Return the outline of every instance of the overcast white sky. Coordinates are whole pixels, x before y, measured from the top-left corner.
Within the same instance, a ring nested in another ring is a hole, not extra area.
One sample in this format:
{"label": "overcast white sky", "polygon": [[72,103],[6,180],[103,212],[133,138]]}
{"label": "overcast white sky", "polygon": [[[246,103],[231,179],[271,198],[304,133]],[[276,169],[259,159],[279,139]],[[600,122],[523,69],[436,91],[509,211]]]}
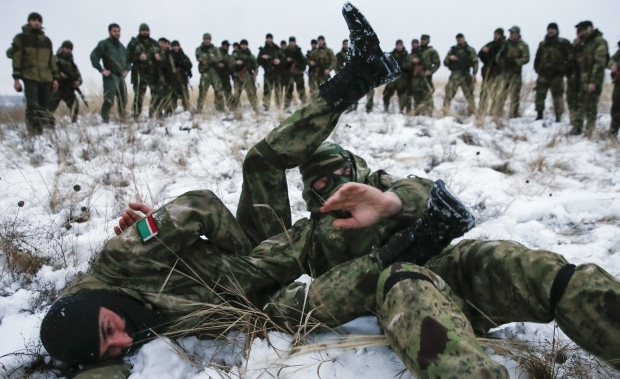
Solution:
{"label": "overcast white sky", "polygon": [[[348,31],[341,15],[343,1],[325,0],[268,0],[252,1],[230,0],[223,1],[201,0],[19,0],[5,0],[3,5],[6,16],[0,26],[0,49],[8,48],[14,35],[20,31],[31,11],[42,13],[44,27],[56,49],[65,38],[74,42],[74,55],[86,81],[100,83],[100,75],[90,65],[89,55],[99,40],[107,38],[107,25],[115,21],[123,27],[121,41],[126,45],[138,31],[139,23],[149,23],[152,38],[164,37],[177,40],[194,62],[194,50],[200,44],[203,32],[211,32],[217,45],[224,39],[234,42],[244,38],[249,40],[251,49],[255,54],[264,41],[264,35],[270,31],[278,42],[294,34],[305,53],[309,46],[309,41],[321,34],[326,37],[327,44],[337,52],[343,39],[348,37]],[[403,39],[408,47],[410,40],[424,33],[431,35],[431,44],[438,50],[442,60],[455,41],[455,35],[461,31],[476,50],[492,39],[493,30],[498,27],[509,28],[514,25],[520,26],[524,40],[529,44],[533,56],[549,22],[558,22],[561,36],[572,39],[574,35],[574,25],[579,21],[589,19],[603,32],[610,45],[611,54],[616,51],[620,33],[618,18],[618,0],[528,0],[510,1],[484,0],[431,0],[423,1],[401,0],[357,0],[353,2],[366,16],[378,33],[385,51],[391,51],[396,39]],[[3,55],[0,59],[0,94],[14,94],[11,75],[11,61]],[[448,77],[449,71],[442,66],[437,76]],[[196,70],[192,81],[195,86],[199,82]]]}

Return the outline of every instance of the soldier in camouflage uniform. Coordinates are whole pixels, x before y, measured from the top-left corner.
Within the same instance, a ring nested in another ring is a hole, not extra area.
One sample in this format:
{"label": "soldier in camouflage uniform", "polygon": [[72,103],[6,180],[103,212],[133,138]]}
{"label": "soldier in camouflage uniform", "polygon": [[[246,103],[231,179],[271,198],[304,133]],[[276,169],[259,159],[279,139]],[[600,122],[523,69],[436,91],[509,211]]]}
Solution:
{"label": "soldier in camouflage uniform", "polygon": [[413,107],[413,111],[415,115],[424,114],[424,100],[428,97],[431,90],[429,83],[424,73],[428,71],[427,66],[422,53],[419,47],[419,41],[413,38],[412,43],[411,51],[403,63],[402,68],[408,78],[410,78],[410,83],[408,97],[414,98],[412,103],[409,99],[407,105],[409,108]]}
{"label": "soldier in camouflage uniform", "polygon": [[224,111],[224,97],[221,80],[217,70],[222,62],[222,57],[219,49],[211,43],[212,37],[210,33],[203,34],[203,43],[197,48],[195,53],[197,61],[199,62],[198,68],[201,75],[199,90],[199,94],[197,106],[197,113],[201,112],[206,98],[209,87],[213,87],[215,98],[214,103],[217,111]]}
{"label": "soldier in camouflage uniform", "polygon": [[[285,60],[280,66],[279,64],[278,70],[280,81],[280,85],[281,99],[285,99],[286,93],[288,87],[289,77],[289,69]],[[285,51],[288,47],[288,43],[284,40],[281,40],[280,45],[280,49],[282,53],[282,58],[284,61],[286,57],[285,55]]]}
{"label": "soldier in camouflage uniform", "polygon": [[317,37],[317,48],[311,51],[308,56],[309,72],[309,76],[311,76],[314,83],[314,88],[311,86],[310,90],[312,95],[318,91],[318,86],[326,82],[330,77],[331,70],[335,69],[336,59],[332,49],[328,48],[325,42],[325,38],[322,36]]}
{"label": "soldier in camouflage uniform", "polygon": [[286,60],[285,66],[288,73],[287,76],[288,80],[286,90],[284,105],[284,109],[288,109],[292,100],[294,91],[296,85],[298,96],[303,105],[307,100],[304,82],[304,74],[307,64],[306,58],[303,54],[301,50],[296,44],[296,38],[292,35],[289,39],[289,43],[287,47],[284,51],[285,60]]}
{"label": "soldier in camouflage uniform", "polygon": [[573,128],[570,134],[576,135],[582,133],[584,121],[586,125],[585,135],[590,138],[594,132],[598,111],[598,104],[602,90],[604,79],[604,72],[607,67],[609,58],[609,53],[607,41],[602,37],[602,33],[598,29],[594,29],[592,22],[588,21],[583,21],[576,25],[580,41],[575,47],[574,50],[578,80],[578,88],[574,123]]}
{"label": "soldier in camouflage uniform", "polygon": [[248,41],[244,39],[240,43],[240,49],[232,54],[230,68],[233,73],[234,87],[234,92],[233,99],[231,103],[233,111],[234,110],[238,109],[242,92],[245,90],[247,96],[254,111],[258,113],[258,102],[256,92],[256,86],[255,79],[258,73],[258,64],[248,47]]}
{"label": "soldier in camouflage uniform", "polygon": [[158,63],[161,59],[160,54],[160,50],[157,41],[150,37],[150,31],[149,27],[146,23],[142,23],[139,28],[139,34],[131,39],[127,47],[127,58],[131,66],[131,82],[133,86],[134,93],[133,110],[133,116],[135,120],[140,116],[147,87],[150,88],[151,98],[149,109],[149,116],[153,116],[155,112],[155,102],[160,84],[160,79],[158,71]]}
{"label": "soldier in camouflage uniform", "polygon": [[504,28],[499,28],[494,31],[494,40],[488,43],[479,51],[478,56],[484,65],[481,70],[482,78],[482,83],[478,111],[478,123],[481,123],[488,110],[488,103],[491,98],[499,92],[499,79],[501,72],[501,66],[497,63],[496,58],[505,43]]}
{"label": "soldier in camouflage uniform", "polygon": [[[383,94],[384,111],[388,112],[391,97],[396,93],[398,96],[400,113],[404,112],[407,107],[408,98],[408,94],[411,78],[408,71],[403,71],[401,77],[393,82],[389,83],[384,87]],[[402,68],[405,63],[408,53],[403,45],[403,41],[399,39],[396,42],[395,49],[390,54],[398,63]]]}
{"label": "soldier in camouflage uniform", "polygon": [[192,70],[193,65],[189,57],[184,52],[178,40],[174,40],[171,44],[172,49],[171,49],[170,53],[174,66],[174,84],[172,98],[172,104],[173,108],[176,108],[179,98],[182,102],[182,106],[185,111],[189,111],[189,93],[188,86],[189,80],[192,76]]}
{"label": "soldier in camouflage uniform", "polygon": [[72,123],[76,123],[78,119],[79,107],[79,102],[75,94],[75,92],[83,82],[80,72],[73,59],[72,50],[73,52],[73,46],[72,42],[67,40],[63,42],[56,55],[56,64],[58,68],[60,77],[58,89],[54,95],[52,106],[53,112],[57,109],[61,101],[64,101],[70,111]]}
{"label": "soldier in camouflage uniform", "polygon": [[[349,43],[348,39],[343,40],[341,51],[335,55],[336,62],[334,70],[337,74],[344,69],[344,63],[346,62]],[[366,109],[367,113],[371,113],[374,103],[374,89],[367,94],[366,99]],[[357,109],[359,103],[355,103],[348,111],[352,111]]]}
{"label": "soldier in camouflage uniform", "polygon": [[537,120],[542,120],[543,116],[545,99],[550,89],[553,99],[556,122],[560,122],[562,114],[564,110],[564,77],[567,71],[569,63],[571,59],[570,55],[572,50],[571,43],[566,39],[559,37],[559,31],[557,23],[549,23],[547,30],[547,34],[544,40],[539,45],[534,62],[534,68],[538,76],[536,84],[536,102]]}
{"label": "soldier in camouflage uniform", "polygon": [[[308,85],[310,94],[314,94],[315,93],[317,88],[316,81],[312,75],[310,75],[310,70],[308,73]],[[308,62],[311,52],[313,52],[317,47],[318,43],[316,39],[312,39],[311,42],[311,49],[307,51],[306,55],[306,59]]]}
{"label": "soldier in camouflage uniform", "polygon": [[158,45],[160,50],[159,54],[160,58],[156,63],[157,75],[159,78],[155,93],[152,99],[154,112],[157,117],[164,115],[169,116],[173,114],[176,107],[175,87],[177,86],[177,77],[175,71],[174,59],[171,54],[171,46],[170,41],[163,37],[158,40]]}
{"label": "soldier in camouflage uniform", "polygon": [[220,47],[220,51],[222,58],[221,65],[218,65],[218,74],[220,78],[225,99],[226,105],[229,109],[232,109],[232,101],[233,97],[231,81],[232,73],[230,69],[231,62],[231,56],[229,53],[229,48],[230,46],[228,40],[224,40]]}
{"label": "soldier in camouflage uniform", "polygon": [[[54,58],[51,41],[42,30],[42,16],[34,11],[28,17],[28,23],[22,27],[22,33],[17,34],[13,40],[9,55],[12,60],[13,66],[14,89],[18,92],[24,90],[26,101],[26,124],[30,133],[35,134],[41,134],[43,127],[53,127],[54,119],[51,107],[53,92],[58,89],[58,69]],[[23,86],[19,80],[23,81]]]}
{"label": "soldier in camouflage uniform", "polygon": [[509,95],[511,103],[509,117],[514,118],[519,117],[520,96],[522,84],[522,67],[530,61],[529,47],[521,38],[519,26],[515,26],[510,29],[510,35],[509,39],[504,45],[496,57],[496,61],[502,71],[499,84],[500,88],[494,99],[492,107],[493,111],[495,117],[502,117],[504,105]]}
{"label": "soldier in camouflage uniform", "polygon": [[444,60],[444,65],[450,69],[451,73],[450,77],[445,89],[444,108],[444,113],[448,115],[451,102],[460,86],[467,101],[469,114],[475,114],[474,88],[476,81],[476,77],[478,70],[478,58],[474,49],[468,45],[462,33],[456,35],[457,45],[453,46]]}
{"label": "soldier in camouflage uniform", "polygon": [[610,135],[614,137],[618,137],[618,132],[620,128],[620,71],[620,40],[618,43],[618,50],[611,58],[609,63],[609,67],[611,71],[612,79],[612,83],[614,84],[614,88],[612,96],[612,101],[611,114],[612,118],[610,126]]}
{"label": "soldier in camouflage uniform", "polygon": [[432,75],[440,68],[441,64],[440,58],[438,52],[433,47],[429,45],[430,41],[430,36],[426,34],[422,34],[420,41],[420,51],[426,66],[423,74],[426,79],[426,82],[415,80],[414,79],[413,84],[416,88],[412,88],[412,92],[417,92],[423,94],[422,101],[419,108],[419,113],[428,116],[432,116],[434,108],[433,94],[435,89],[432,80]]}
{"label": "soldier in camouflage uniform", "polygon": [[259,48],[259,52],[257,56],[257,63],[264,69],[263,98],[263,106],[265,111],[268,111],[271,103],[271,93],[275,92],[275,99],[277,107],[280,108],[281,104],[281,93],[280,89],[281,85],[280,81],[281,77],[280,67],[284,65],[283,58],[284,58],[283,53],[278,46],[273,43],[273,35],[269,32],[266,36],[266,41],[264,46]]}

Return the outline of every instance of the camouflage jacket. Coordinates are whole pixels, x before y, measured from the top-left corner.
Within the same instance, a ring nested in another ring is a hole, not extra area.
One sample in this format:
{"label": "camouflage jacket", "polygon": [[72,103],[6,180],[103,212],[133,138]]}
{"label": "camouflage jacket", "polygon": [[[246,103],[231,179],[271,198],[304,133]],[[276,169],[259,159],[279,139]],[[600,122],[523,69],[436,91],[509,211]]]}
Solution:
{"label": "camouflage jacket", "polygon": [[[407,73],[410,77],[414,77],[423,76],[425,71],[429,68],[420,49],[412,49],[410,53],[406,57],[401,67],[403,71]],[[421,60],[414,64],[412,61],[415,57]]]}
{"label": "camouflage jacket", "polygon": [[[258,64],[256,59],[251,52],[249,48],[245,50],[240,49],[232,54],[231,59],[231,63],[229,67],[232,72],[234,77],[238,78],[243,77],[247,74],[253,75],[258,69]],[[237,65],[235,61],[240,60],[243,62],[241,65]]]}
{"label": "camouflage jacket", "polygon": [[[280,71],[279,68],[283,67],[284,65],[283,59],[284,55],[281,49],[276,45],[272,43],[271,45],[267,44],[260,48],[256,58],[257,64],[261,66],[267,75],[276,73]],[[277,66],[273,60],[278,59],[280,62]],[[269,57],[265,60],[262,55],[268,55]]]}
{"label": "camouflage jacket", "polygon": [[225,80],[226,80],[230,81],[230,77],[232,74],[232,70],[231,72],[230,66],[232,62],[232,58],[230,54],[229,55],[228,50],[223,50],[220,46],[220,53],[222,58],[221,63],[223,63],[225,67],[219,67],[218,65],[218,72],[219,76]]}
{"label": "camouflage jacket", "polygon": [[186,81],[188,77],[192,77],[192,72],[191,72],[193,65],[189,57],[184,53],[183,49],[181,49],[177,52],[173,51],[175,50],[170,50],[170,55],[172,58],[175,69],[181,69],[177,74],[182,75],[185,81]]}
{"label": "camouflage jacket", "polygon": [[[216,70],[218,63],[222,62],[222,58],[221,54],[220,49],[212,44],[206,46],[204,43],[197,47],[195,52],[196,58],[199,63],[198,66],[198,70],[200,74],[211,72]],[[205,61],[205,63],[202,62]]]}
{"label": "camouflage jacket", "polygon": [[440,67],[441,63],[439,55],[435,49],[431,46],[420,46],[420,50],[426,64],[426,70],[430,70],[433,75]]}
{"label": "camouflage jacket", "polygon": [[317,47],[315,50],[311,51],[308,57],[308,61],[313,61],[317,64],[313,67],[311,67],[311,70],[316,71],[323,71],[328,69],[330,70],[335,69],[336,63],[336,59],[332,49],[328,48],[326,44],[322,47]]}
{"label": "camouflage jacket", "polygon": [[574,51],[575,60],[578,66],[580,81],[583,84],[595,83],[600,90],[604,81],[604,72],[607,67],[609,58],[609,54],[607,41],[602,37],[602,33],[597,28],[584,38],[575,46]]}
{"label": "camouflage jacket", "polygon": [[[610,58],[608,68],[611,70],[613,66],[616,66],[616,68],[620,69],[620,49]],[[618,72],[615,73],[617,74],[612,73],[612,79],[614,83],[618,83],[618,79],[615,78],[619,76]]]}
{"label": "camouflage jacket", "polygon": [[342,49],[341,50],[336,56],[335,55],[336,61],[335,72],[338,73],[344,68],[344,65],[347,59],[348,54],[348,50]]}
{"label": "camouflage jacket", "polygon": [[32,80],[38,82],[51,82],[59,79],[59,74],[52,48],[52,43],[42,30],[35,31],[27,24],[22,27],[22,33],[16,35],[13,40],[12,45],[11,52],[13,64],[13,78],[18,79]]}
{"label": "camouflage jacket", "polygon": [[174,61],[174,59],[171,54],[172,50],[160,50],[160,59],[157,63],[159,82],[162,85],[171,86],[177,83],[178,78],[175,72],[176,67]]}
{"label": "camouflage jacket", "polygon": [[[105,69],[110,71],[115,75],[122,76],[125,71],[129,71],[131,67],[131,63],[127,60],[126,47],[119,41],[110,37],[102,41],[101,40],[92,52],[90,56],[91,63],[94,68],[101,72]],[[104,63],[102,68],[101,61]]]}
{"label": "camouflage jacket", "polygon": [[534,61],[534,69],[540,76],[547,77],[562,76],[567,72],[568,66],[571,59],[572,47],[570,41],[563,38],[559,38],[557,35],[553,37],[547,37],[542,41],[540,43]]}
{"label": "camouflage jacket", "polygon": [[59,86],[66,89],[73,89],[73,83],[77,81],[77,82],[82,83],[83,81],[79,70],[73,59],[73,55],[62,52],[62,49],[58,49],[56,56],[56,63],[60,73],[59,82]]}
{"label": "camouflage jacket", "polygon": [[[502,49],[506,41],[503,36],[499,41],[492,41],[488,43],[479,51],[478,56],[484,65],[481,71],[483,79],[492,78],[498,76],[501,72],[501,67],[497,63],[496,58],[499,53]],[[483,51],[485,46],[489,51]]]}
{"label": "camouflage jacket", "polygon": [[496,61],[501,68],[503,72],[509,72],[519,74],[522,72],[522,66],[528,63],[530,59],[529,47],[520,37],[516,40],[507,40],[496,57]]}
{"label": "camouflage jacket", "polygon": [[[302,74],[305,70],[307,65],[307,61],[301,49],[297,46],[294,48],[288,47],[284,50],[284,54],[286,62],[287,71],[292,74]],[[292,59],[288,62],[288,58]]]}
{"label": "camouflage jacket", "polygon": [[407,49],[403,48],[400,52],[396,49],[393,50],[390,54],[396,61],[399,65],[401,68],[405,62],[406,58],[408,55]]}
{"label": "camouflage jacket", "polygon": [[[149,80],[151,75],[157,75],[158,67],[158,62],[155,57],[155,54],[160,54],[160,49],[157,41],[152,38],[148,37],[145,38],[140,35],[133,37],[127,46],[127,60],[132,65],[131,74],[131,80],[133,84],[137,83],[141,80]],[[143,61],[139,59],[142,54],[146,55],[147,59]]]}
{"label": "camouflage jacket", "polygon": [[[458,44],[452,47],[444,60],[444,65],[454,72],[457,71],[470,73],[470,69],[472,70],[471,74],[476,75],[478,71],[478,56],[476,55],[476,51],[465,42],[462,45]],[[458,59],[457,61],[452,61],[449,57],[454,54]]]}

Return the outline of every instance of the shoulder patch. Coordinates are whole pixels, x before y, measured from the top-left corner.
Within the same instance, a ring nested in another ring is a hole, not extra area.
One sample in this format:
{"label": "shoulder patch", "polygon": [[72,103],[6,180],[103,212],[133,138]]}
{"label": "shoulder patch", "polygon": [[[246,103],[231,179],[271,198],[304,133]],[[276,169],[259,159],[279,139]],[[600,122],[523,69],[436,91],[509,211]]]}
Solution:
{"label": "shoulder patch", "polygon": [[136,227],[141,238],[142,242],[146,242],[152,238],[158,235],[158,229],[154,219],[152,215],[150,215],[136,223]]}

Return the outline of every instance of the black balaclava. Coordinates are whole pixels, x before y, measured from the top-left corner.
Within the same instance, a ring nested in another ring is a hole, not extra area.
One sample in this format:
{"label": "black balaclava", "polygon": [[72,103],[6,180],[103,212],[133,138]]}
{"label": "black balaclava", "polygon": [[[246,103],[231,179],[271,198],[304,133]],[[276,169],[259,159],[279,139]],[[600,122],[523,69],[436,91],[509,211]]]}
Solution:
{"label": "black balaclava", "polygon": [[107,308],[121,317],[125,322],[125,331],[133,340],[132,346],[123,351],[123,356],[142,344],[156,337],[152,330],[156,331],[167,321],[159,312],[150,310],[139,301],[128,295],[124,295],[104,290],[97,290],[80,293],[62,298],[54,303],[42,321],[40,334],[42,343],[51,357],[71,365],[84,364],[93,364],[99,361],[100,346],[99,327],[99,313],[101,307]]}

